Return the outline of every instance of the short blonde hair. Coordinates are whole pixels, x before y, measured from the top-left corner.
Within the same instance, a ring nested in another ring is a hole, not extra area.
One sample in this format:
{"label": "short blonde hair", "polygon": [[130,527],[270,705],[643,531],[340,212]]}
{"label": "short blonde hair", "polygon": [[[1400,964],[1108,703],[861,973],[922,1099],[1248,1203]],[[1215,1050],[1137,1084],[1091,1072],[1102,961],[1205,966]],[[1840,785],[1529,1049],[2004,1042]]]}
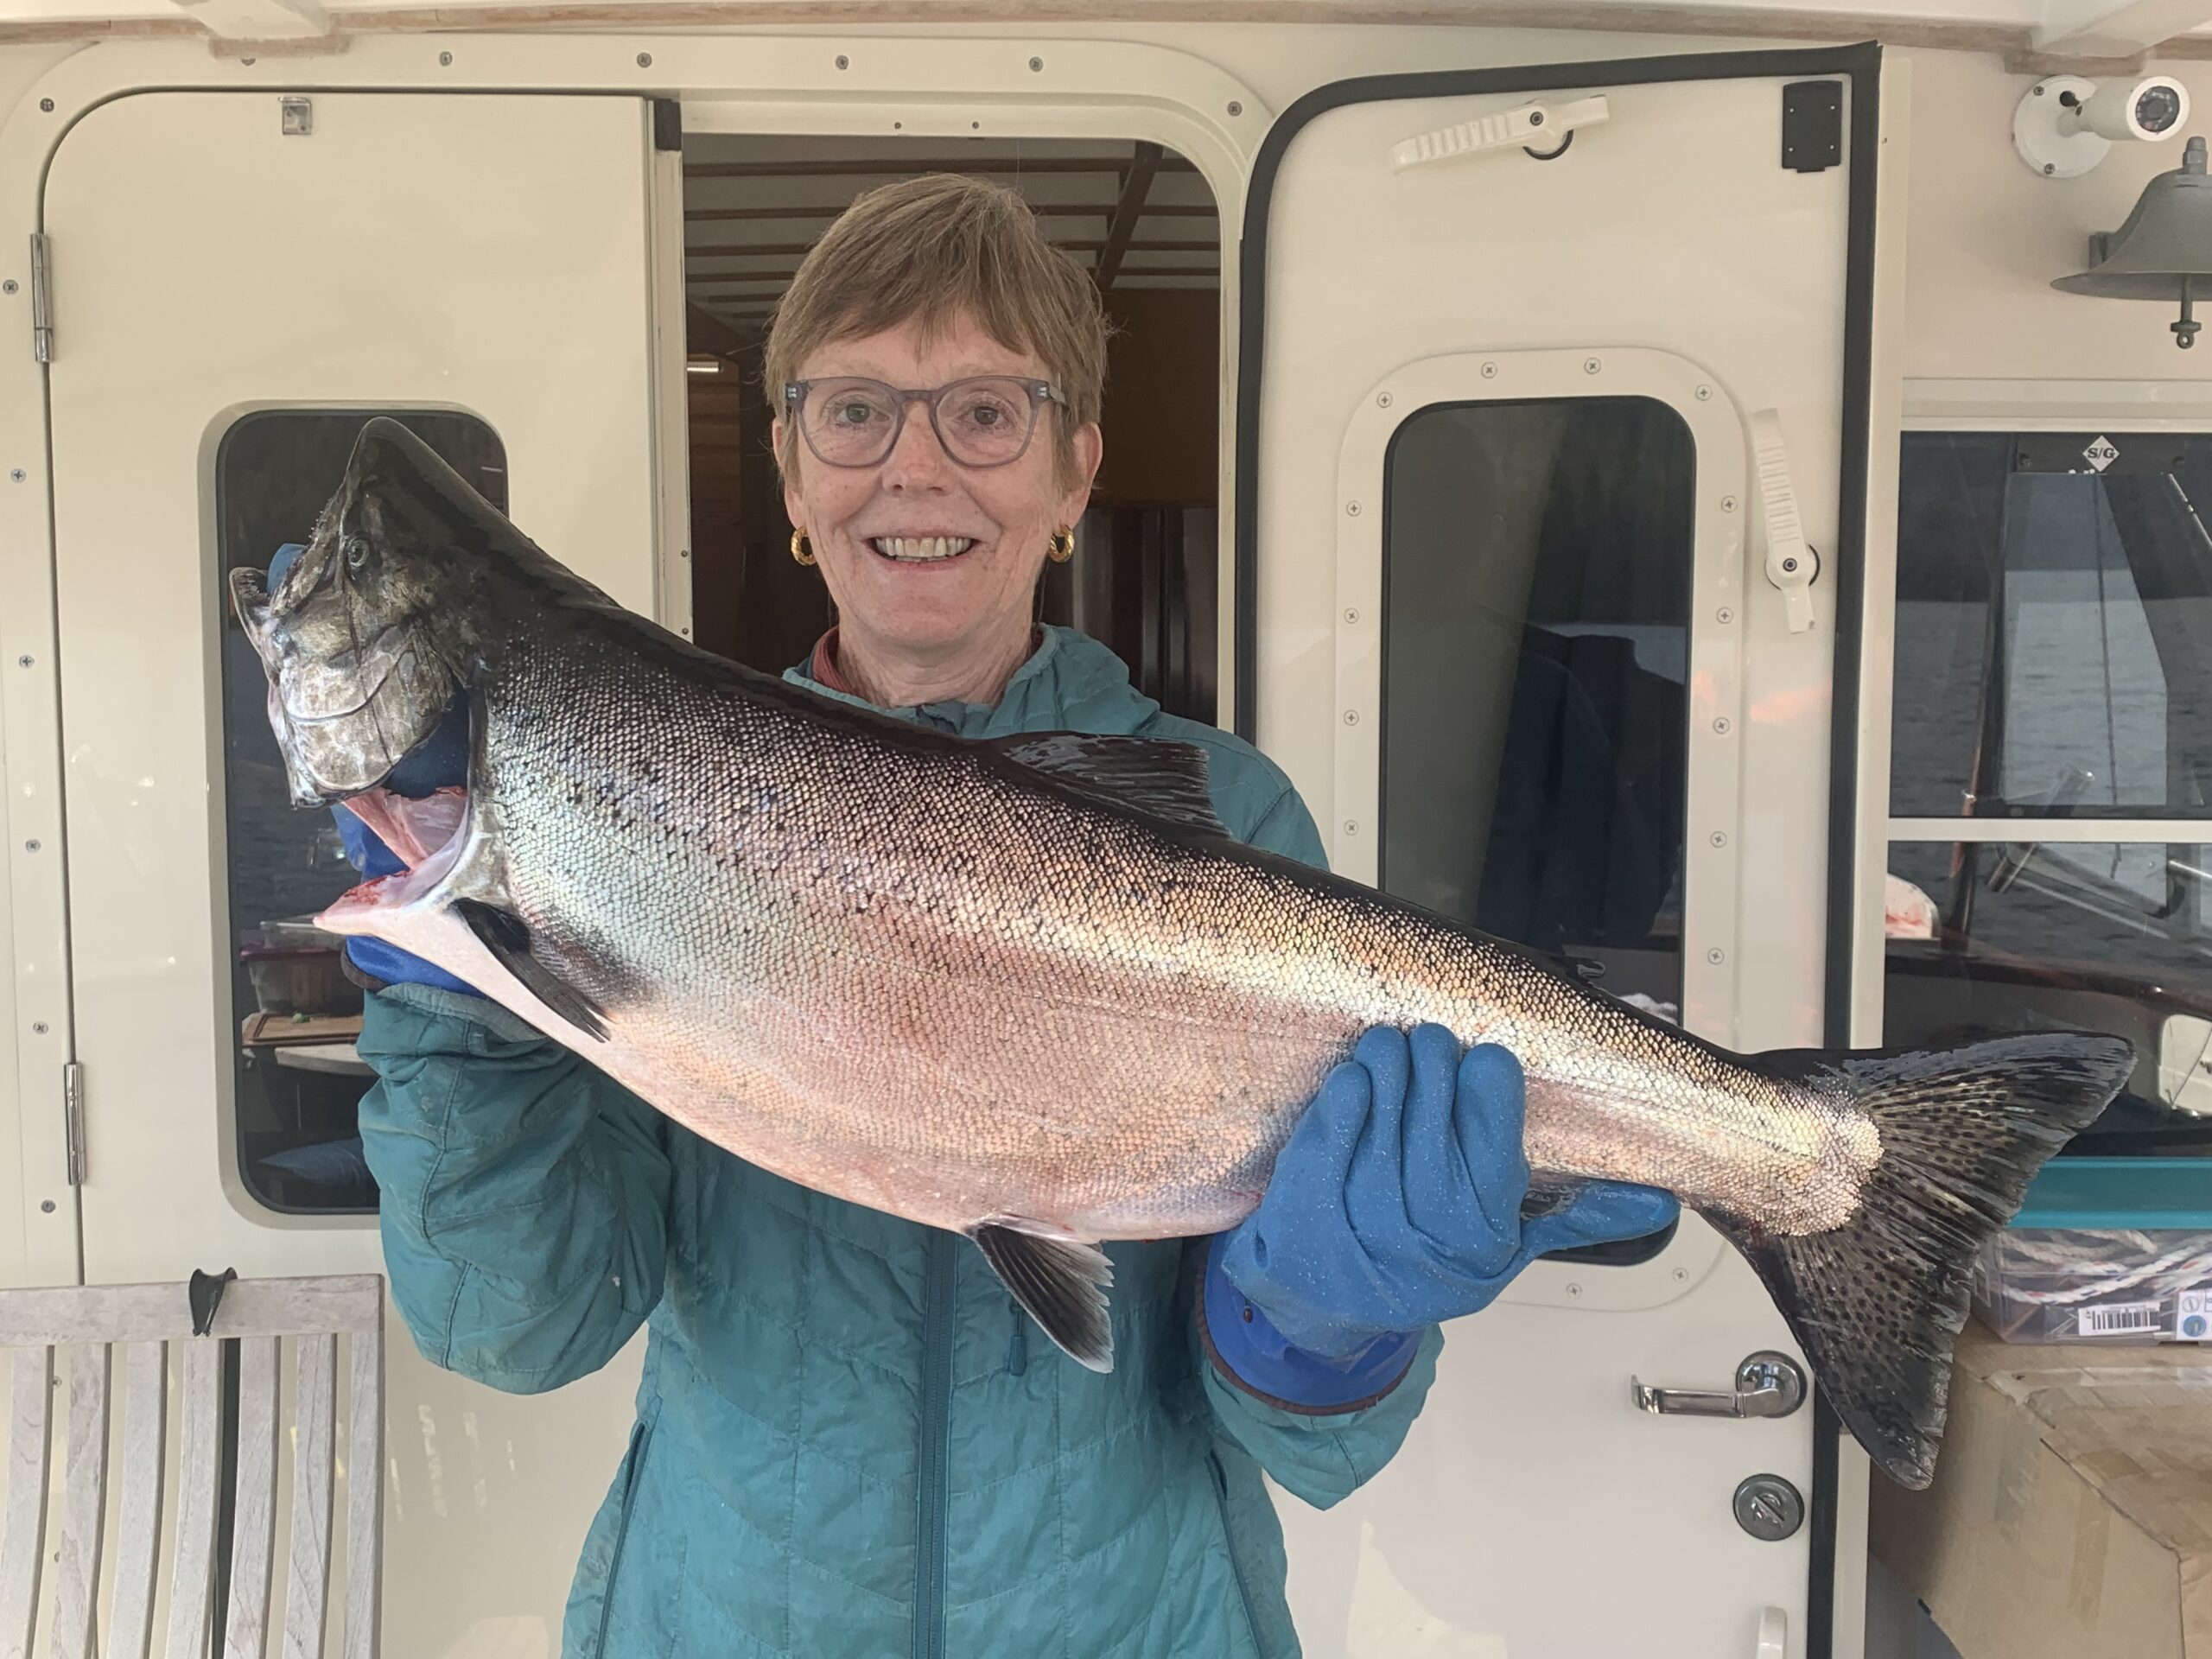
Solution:
{"label": "short blonde hair", "polygon": [[[766,340],[764,390],[775,414],[785,416],[784,391],[806,358],[825,343],[872,335],[915,321],[931,333],[965,313],[1002,346],[1038,358],[1065,403],[1053,431],[1063,480],[1076,482],[1075,432],[1101,418],[1109,332],[1099,293],[1086,271],[1046,238],[1025,199],[1011,188],[956,174],[926,174],[875,188],[857,197],[812,247],[777,306]],[[777,460],[788,476],[797,459],[797,435],[787,424]]]}

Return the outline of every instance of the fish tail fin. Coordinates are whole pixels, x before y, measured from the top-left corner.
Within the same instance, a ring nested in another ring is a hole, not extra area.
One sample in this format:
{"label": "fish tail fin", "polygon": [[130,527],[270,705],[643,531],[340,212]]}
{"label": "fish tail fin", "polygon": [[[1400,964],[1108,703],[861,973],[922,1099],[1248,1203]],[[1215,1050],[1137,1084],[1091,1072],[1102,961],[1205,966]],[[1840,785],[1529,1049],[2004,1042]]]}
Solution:
{"label": "fish tail fin", "polygon": [[1966,1319],[1974,1260],[1982,1244],[2018,1211],[2034,1173],[2116,1096],[2135,1068],[2134,1047],[2120,1037],[2061,1033],[2005,1037],[1937,1052],[1764,1056],[1752,1063],[1772,1074],[1850,1101],[1875,1123],[1881,1148],[1854,1215],[1840,1226],[1817,1234],[1780,1235],[1725,1213],[1707,1216],[1738,1247],[1765,1282],[1840,1420],[1892,1478],[1916,1491],[1929,1484],[1943,1425],[1954,1341]]}

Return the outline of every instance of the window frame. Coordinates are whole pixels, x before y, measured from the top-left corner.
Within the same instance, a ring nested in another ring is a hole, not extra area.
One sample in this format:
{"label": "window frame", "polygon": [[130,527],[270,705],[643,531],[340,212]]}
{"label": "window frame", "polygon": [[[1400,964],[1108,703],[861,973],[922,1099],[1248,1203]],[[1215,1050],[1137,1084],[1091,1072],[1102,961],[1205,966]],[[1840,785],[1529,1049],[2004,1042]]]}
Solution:
{"label": "window frame", "polygon": [[[1443,354],[1404,364],[1367,390],[1348,423],[1338,455],[1332,631],[1333,656],[1335,709],[1331,751],[1337,815],[1321,826],[1335,870],[1373,886],[1380,865],[1385,485],[1391,445],[1402,424],[1433,406],[1642,397],[1669,407],[1689,430],[1694,477],[1683,869],[1681,1014],[1686,1029],[1729,1047],[1738,1045],[1739,905],[1736,867],[1742,810],[1747,522],[1757,505],[1748,487],[1749,424],[1719,380],[1685,357],[1656,349],[1595,346]],[[1678,1298],[1714,1268],[1726,1245],[1711,1228],[1678,1229],[1653,1255],[1574,1278],[1528,1275],[1514,1287],[1517,1301],[1624,1312],[1658,1306]]]}
{"label": "window frame", "polygon": [[1348,425],[1339,455],[1334,602],[1336,723],[1331,745],[1337,820],[1323,827],[1336,870],[1372,886],[1379,876],[1383,670],[1384,494],[1390,446],[1404,423],[1433,406],[1641,397],[1666,406],[1683,422],[1692,440],[1694,518],[1688,668],[1690,709],[1683,862],[1683,1020],[1686,1027],[1724,1046],[1737,1046],[1738,903],[1735,848],[1741,816],[1746,520],[1752,509],[1746,468],[1747,424],[1723,386],[1687,359],[1658,350],[1595,347],[1441,355],[1407,364],[1370,389]]}

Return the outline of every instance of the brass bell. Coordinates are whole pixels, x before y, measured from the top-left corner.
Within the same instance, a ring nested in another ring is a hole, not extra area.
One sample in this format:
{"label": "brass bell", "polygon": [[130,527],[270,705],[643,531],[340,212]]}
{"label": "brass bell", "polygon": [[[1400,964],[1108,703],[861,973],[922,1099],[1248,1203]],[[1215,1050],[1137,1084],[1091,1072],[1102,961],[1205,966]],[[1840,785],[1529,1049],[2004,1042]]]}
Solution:
{"label": "brass bell", "polygon": [[2187,142],[2181,167],[2152,178],[2124,224],[2115,232],[2093,234],[2089,239],[2089,269],[2052,282],[2058,290],[2098,297],[2179,302],[2180,319],[2170,326],[2180,348],[2191,347],[2202,326],[2193,318],[2193,298],[2198,289],[2212,295],[2212,176],[2208,176],[2206,139],[2192,136]]}

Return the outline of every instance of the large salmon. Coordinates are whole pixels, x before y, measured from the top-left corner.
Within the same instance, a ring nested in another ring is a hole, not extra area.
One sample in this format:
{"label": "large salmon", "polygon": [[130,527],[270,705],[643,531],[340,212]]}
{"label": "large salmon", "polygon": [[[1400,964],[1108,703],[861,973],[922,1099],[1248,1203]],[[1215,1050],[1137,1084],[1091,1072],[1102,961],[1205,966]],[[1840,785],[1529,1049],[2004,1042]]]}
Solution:
{"label": "large salmon", "polygon": [[[237,610],[270,675],[270,713],[298,804],[351,800],[416,866],[349,893],[322,918],[332,931],[383,938],[452,971],[710,1141],[810,1187],[969,1236],[1057,1344],[1095,1370],[1111,1364],[1103,1240],[1201,1234],[1230,1227],[1254,1209],[1300,1107],[1364,1027],[1432,1021],[1514,1051],[1528,1074],[1527,1151],[1537,1171],[1667,1186],[1733,1240],[1761,1274],[1843,1421],[1892,1477],[1916,1487],[1929,1479],[1974,1251],[2018,1207],[2032,1172],[2116,1094],[2135,1065],[2126,1040],[2069,1033],[2016,1035],[1939,1052],[1732,1054],[1592,990],[1560,966],[1366,887],[1236,843],[1212,816],[1202,751],[1173,742],[1054,733],[977,744],[944,736],[729,664],[623,610],[545,555],[402,426],[371,421],[307,549],[270,593],[256,570],[232,574]],[[467,794],[406,803],[377,787],[460,694],[473,712]]]}

